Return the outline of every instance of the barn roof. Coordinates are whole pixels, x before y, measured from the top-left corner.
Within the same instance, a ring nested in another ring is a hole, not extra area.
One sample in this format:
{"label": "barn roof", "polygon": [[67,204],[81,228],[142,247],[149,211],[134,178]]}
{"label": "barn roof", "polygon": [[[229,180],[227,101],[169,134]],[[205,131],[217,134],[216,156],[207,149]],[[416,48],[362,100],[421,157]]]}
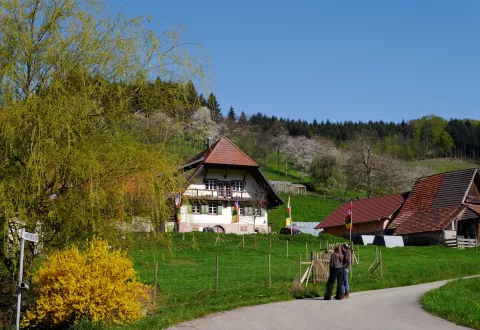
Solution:
{"label": "barn roof", "polygon": [[409,196],[405,202],[398,215],[387,227],[395,230],[394,235],[400,235],[423,232],[429,232],[441,230],[445,228],[458,216],[467,216],[464,211],[466,207],[463,203],[464,202],[474,177],[477,173],[478,169],[463,170],[448,172],[421,178],[417,180]]}
{"label": "barn roof", "polygon": [[[401,206],[405,199],[406,194],[393,194],[384,196],[366,199],[357,200],[352,202],[352,224],[358,223],[376,221],[384,219],[389,219]],[[347,202],[340,205],[321,222],[315,227],[315,229],[344,225],[350,202]]]}

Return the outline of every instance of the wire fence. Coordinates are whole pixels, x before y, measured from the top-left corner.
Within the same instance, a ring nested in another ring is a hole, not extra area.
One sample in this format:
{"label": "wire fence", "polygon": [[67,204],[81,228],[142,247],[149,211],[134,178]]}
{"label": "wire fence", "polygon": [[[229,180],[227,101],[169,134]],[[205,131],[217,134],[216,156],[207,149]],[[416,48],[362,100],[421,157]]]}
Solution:
{"label": "wire fence", "polygon": [[[170,250],[164,248],[157,250],[135,250],[133,257],[136,262],[136,267],[141,275],[143,281],[149,284],[155,284],[155,261],[158,261],[157,286],[162,292],[169,294],[180,294],[207,291],[221,291],[263,289],[275,286],[287,287],[295,283],[306,271],[311,260],[312,252],[325,252],[328,244],[332,250],[335,243],[317,240],[289,239],[270,238],[266,235],[239,235],[195,234],[189,233],[184,239],[175,242],[175,248]],[[193,244],[195,235],[202,236],[200,240]]]}
{"label": "wire fence", "polygon": [[[300,263],[310,261],[312,252],[325,251],[328,243],[333,250],[334,241],[329,242],[310,235],[263,235],[259,234],[245,235],[202,233],[159,233],[160,240],[149,240],[147,234],[135,234],[129,243],[122,245],[111,244],[113,248],[121,247],[127,250],[134,263],[134,267],[138,273],[141,281],[156,287],[156,291],[159,297],[168,297],[168,304],[178,305],[191,303],[193,299],[202,302],[210,293],[216,297],[227,296],[233,299],[264,297],[280,290],[284,291],[295,284],[307,269],[308,265]],[[17,286],[12,276],[5,273],[0,275],[0,324],[7,329],[15,323]],[[22,313],[33,305],[35,290],[28,290],[22,302]]]}

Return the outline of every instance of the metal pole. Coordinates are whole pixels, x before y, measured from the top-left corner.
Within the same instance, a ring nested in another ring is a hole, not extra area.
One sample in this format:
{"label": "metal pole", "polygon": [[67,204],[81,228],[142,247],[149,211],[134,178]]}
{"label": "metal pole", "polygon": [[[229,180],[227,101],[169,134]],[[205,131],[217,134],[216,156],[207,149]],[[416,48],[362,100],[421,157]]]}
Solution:
{"label": "metal pole", "polygon": [[24,236],[25,228],[21,228],[21,238],[20,259],[19,267],[18,284],[18,291],[17,306],[16,325],[16,329],[19,330],[20,328],[20,321],[21,305],[21,301],[22,293],[21,284],[23,281],[23,270],[24,248]]}

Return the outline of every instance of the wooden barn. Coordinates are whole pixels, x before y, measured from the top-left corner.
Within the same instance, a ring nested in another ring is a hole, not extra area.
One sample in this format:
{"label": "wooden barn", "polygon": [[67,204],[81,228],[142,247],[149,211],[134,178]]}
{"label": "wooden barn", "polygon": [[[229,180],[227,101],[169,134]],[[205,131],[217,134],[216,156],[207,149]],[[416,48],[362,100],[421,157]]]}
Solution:
{"label": "wooden barn", "polygon": [[395,235],[402,235],[406,244],[413,245],[446,244],[448,245],[452,242],[462,245],[471,245],[477,243],[480,229],[479,221],[480,217],[480,174],[478,169],[468,169],[443,173],[418,179],[415,184],[409,196],[406,200],[399,213],[387,227],[386,232]]}
{"label": "wooden barn", "polygon": [[[407,194],[394,194],[384,196],[366,199],[356,200],[352,202],[352,234],[362,234],[366,235],[383,234],[389,222],[400,208],[405,200]],[[345,220],[351,202],[347,202],[342,204],[338,207],[314,228],[319,229],[323,228],[323,232],[338,236],[349,237],[350,231],[345,226]]]}

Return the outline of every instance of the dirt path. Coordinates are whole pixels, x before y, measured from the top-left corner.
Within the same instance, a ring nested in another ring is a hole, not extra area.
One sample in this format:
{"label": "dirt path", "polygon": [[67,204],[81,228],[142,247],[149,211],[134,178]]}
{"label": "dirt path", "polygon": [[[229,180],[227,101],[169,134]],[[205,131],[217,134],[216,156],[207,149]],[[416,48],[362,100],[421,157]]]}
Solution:
{"label": "dirt path", "polygon": [[363,292],[351,294],[350,299],[326,301],[321,298],[296,300],[242,308],[226,312],[211,315],[207,317],[183,323],[169,329],[173,330],[188,329],[217,330],[230,329],[332,329],[338,330],[349,329],[355,330],[396,329],[400,330],[413,329],[427,329],[431,330],[448,329],[469,329],[454,324],[429,314],[423,310],[419,302],[419,298],[422,293],[441,286],[448,281],[437,282],[405,287]]}

